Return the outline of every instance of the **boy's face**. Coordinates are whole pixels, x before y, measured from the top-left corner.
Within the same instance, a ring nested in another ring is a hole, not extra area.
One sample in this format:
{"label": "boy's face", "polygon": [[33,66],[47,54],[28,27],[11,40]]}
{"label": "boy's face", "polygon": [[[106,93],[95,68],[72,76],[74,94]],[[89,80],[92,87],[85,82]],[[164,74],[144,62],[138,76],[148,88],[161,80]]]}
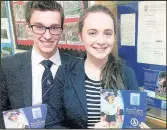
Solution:
{"label": "boy's face", "polygon": [[[31,27],[29,27],[28,30],[29,32],[32,36],[34,40],[34,46],[37,52],[43,56],[43,57],[47,56],[49,58],[56,52],[57,46],[58,43],[61,37],[61,33],[58,35],[54,35],[49,32],[48,28],[44,34],[36,34],[33,32]],[[43,27],[57,27],[57,28],[61,27],[61,13],[57,11],[44,11],[34,10],[31,15],[30,21],[30,25],[37,25],[39,29]]]}

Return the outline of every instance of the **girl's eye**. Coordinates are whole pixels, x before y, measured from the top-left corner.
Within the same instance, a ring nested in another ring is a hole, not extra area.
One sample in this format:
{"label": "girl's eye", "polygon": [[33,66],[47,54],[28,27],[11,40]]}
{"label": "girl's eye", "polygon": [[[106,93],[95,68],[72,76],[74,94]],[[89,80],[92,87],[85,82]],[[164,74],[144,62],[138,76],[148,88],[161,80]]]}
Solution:
{"label": "girl's eye", "polygon": [[106,32],[105,35],[110,36],[112,35],[112,32]]}
{"label": "girl's eye", "polygon": [[94,32],[89,32],[88,34],[91,36],[96,36],[96,33]]}

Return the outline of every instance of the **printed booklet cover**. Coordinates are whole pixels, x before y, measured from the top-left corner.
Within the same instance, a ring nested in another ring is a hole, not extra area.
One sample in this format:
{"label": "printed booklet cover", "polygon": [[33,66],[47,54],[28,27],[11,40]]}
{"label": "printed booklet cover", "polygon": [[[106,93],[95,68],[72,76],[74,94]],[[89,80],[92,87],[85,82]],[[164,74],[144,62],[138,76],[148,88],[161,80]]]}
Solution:
{"label": "printed booklet cover", "polygon": [[6,111],[3,111],[3,116],[4,120],[5,128],[44,128],[45,124],[46,117],[47,111],[47,106],[46,104],[43,104],[39,105],[23,108]]}
{"label": "printed booklet cover", "polygon": [[101,92],[101,120],[107,122],[109,128],[139,128],[139,124],[142,122],[146,123],[147,104],[147,93],[145,92],[130,90],[116,90],[106,89],[102,89]]}

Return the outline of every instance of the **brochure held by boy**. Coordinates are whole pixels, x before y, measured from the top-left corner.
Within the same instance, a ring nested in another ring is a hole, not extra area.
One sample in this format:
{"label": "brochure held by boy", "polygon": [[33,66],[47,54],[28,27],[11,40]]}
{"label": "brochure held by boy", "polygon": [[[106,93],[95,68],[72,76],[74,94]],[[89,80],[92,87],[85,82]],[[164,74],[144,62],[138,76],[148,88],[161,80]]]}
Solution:
{"label": "brochure held by boy", "polygon": [[24,128],[22,129],[29,128],[44,128],[45,124],[46,117],[47,111],[47,105],[45,104],[40,104],[42,105],[37,105],[29,107],[21,108],[7,111],[3,111],[3,116],[4,120],[5,128]]}

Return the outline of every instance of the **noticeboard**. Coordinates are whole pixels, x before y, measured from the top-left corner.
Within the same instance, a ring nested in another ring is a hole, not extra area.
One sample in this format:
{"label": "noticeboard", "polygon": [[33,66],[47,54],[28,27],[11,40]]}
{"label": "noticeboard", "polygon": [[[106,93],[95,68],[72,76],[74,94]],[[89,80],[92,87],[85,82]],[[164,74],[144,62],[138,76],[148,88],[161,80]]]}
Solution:
{"label": "noticeboard", "polygon": [[157,2],[149,1],[142,1],[136,2],[126,4],[122,4],[118,5],[117,10],[118,16],[117,14],[118,20],[118,53],[121,58],[125,60],[130,67],[134,69],[137,77],[139,87],[144,87],[144,91],[146,91],[148,95],[148,104],[155,107],[166,109],[166,91],[167,83],[166,78],[167,74],[166,69],[166,1],[155,1]]}

